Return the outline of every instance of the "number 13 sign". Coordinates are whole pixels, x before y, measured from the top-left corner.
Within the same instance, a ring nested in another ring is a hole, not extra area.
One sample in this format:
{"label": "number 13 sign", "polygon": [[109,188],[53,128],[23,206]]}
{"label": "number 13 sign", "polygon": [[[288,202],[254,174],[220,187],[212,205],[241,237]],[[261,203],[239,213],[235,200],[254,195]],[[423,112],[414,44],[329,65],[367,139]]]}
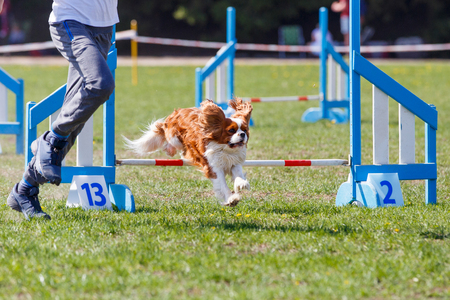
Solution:
{"label": "number 13 sign", "polygon": [[[112,206],[109,198],[108,189],[105,180],[103,176],[74,176],[72,181],[71,194],[69,193],[68,206],[77,206],[81,205],[83,209],[107,209],[112,210]],[[76,186],[76,194],[75,196],[74,185]]]}
{"label": "number 13 sign", "polygon": [[381,206],[403,206],[404,204],[399,179],[397,173],[373,173],[368,175],[367,182],[373,185],[377,191],[378,195],[380,196]]}

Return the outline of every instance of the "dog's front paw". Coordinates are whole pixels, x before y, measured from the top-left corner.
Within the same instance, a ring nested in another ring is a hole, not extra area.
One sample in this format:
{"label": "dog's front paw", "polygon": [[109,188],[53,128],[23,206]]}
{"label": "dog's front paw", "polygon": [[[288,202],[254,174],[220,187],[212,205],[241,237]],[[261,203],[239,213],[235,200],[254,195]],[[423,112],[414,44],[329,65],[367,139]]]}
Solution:
{"label": "dog's front paw", "polygon": [[224,202],[221,204],[225,206],[233,207],[237,205],[241,199],[241,195],[237,193],[235,193],[228,197],[228,199]]}
{"label": "dog's front paw", "polygon": [[248,181],[242,178],[238,177],[235,179],[234,186],[234,190],[237,194],[240,191],[245,189],[250,190],[250,185]]}

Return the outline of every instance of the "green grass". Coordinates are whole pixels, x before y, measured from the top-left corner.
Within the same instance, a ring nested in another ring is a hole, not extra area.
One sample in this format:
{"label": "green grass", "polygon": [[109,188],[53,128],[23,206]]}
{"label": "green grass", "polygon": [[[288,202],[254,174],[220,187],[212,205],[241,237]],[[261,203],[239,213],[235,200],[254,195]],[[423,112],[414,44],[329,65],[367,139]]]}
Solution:
{"label": "green grass", "polygon": [[[2,135],[0,141],[4,151],[0,159],[0,299],[11,299],[208,299],[433,299],[450,298],[450,263],[449,138],[450,102],[448,98],[450,63],[438,62],[380,65],[383,70],[427,102],[435,104],[439,112],[437,205],[425,205],[424,181],[401,182],[405,207],[369,209],[354,207],[336,207],[334,203],[338,187],[347,179],[348,169],[344,167],[310,168],[247,168],[252,191],[244,192],[244,199],[236,208],[223,208],[215,201],[210,182],[194,168],[118,167],[116,182],[130,186],[136,201],[137,213],[80,210],[64,207],[70,185],[41,187],[41,204],[52,217],[52,221],[25,221],[22,215],[10,210],[5,203],[13,184],[22,177],[24,157],[15,155],[14,137]],[[248,153],[248,159],[347,158],[349,151],[349,125],[334,125],[326,121],[310,124],[300,122],[302,112],[316,103],[271,103],[255,104]],[[130,68],[121,67],[117,69],[116,114],[116,152],[118,158],[132,158],[132,154],[125,150],[121,137],[136,138],[149,121],[166,116],[175,108],[194,106],[194,67],[139,67],[139,86],[131,87]],[[318,66],[313,64],[282,66],[236,66],[236,96],[268,96],[318,93]],[[39,101],[64,82],[67,70],[63,67],[5,66],[9,74],[26,79],[26,101]],[[371,86],[363,80],[362,112],[363,162],[370,163],[372,159],[371,124]],[[391,100],[390,130],[391,142],[391,162],[398,161],[398,105]],[[95,113],[95,162],[101,163],[102,115]],[[416,155],[419,162],[424,160],[424,125],[419,119],[416,123]],[[68,164],[75,164],[73,150],[68,157]],[[165,157],[156,153],[153,158]]]}

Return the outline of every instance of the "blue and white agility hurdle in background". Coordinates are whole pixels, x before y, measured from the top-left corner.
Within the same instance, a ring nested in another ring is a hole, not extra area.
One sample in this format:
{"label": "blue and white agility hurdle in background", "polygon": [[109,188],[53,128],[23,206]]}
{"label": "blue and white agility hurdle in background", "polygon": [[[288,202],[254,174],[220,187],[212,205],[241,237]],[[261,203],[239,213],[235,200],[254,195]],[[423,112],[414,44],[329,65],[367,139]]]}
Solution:
{"label": "blue and white agility hurdle in background", "polygon": [[[86,123],[82,131],[77,138],[77,166],[62,166],[62,183],[71,183],[74,176],[103,176],[109,191],[109,198],[120,210],[135,211],[135,207],[133,195],[127,186],[115,183],[116,178],[115,155],[115,91],[103,105],[103,166],[93,166],[93,125],[92,118]],[[63,103],[66,90],[66,85],[64,85],[46,98],[37,104],[33,102],[27,103],[26,118],[26,141],[27,149],[25,160],[25,164],[31,161],[33,155],[31,151],[31,144],[37,137],[37,125],[49,117],[49,124],[56,118]],[[113,34],[113,42],[110,50],[108,54],[108,64],[114,76],[117,65],[117,50],[115,46],[115,34]]]}
{"label": "blue and white agility hurdle in background", "polygon": [[[332,44],[326,39],[328,28],[328,10],[322,6],[319,11],[319,23],[322,37],[321,41],[320,60],[320,107],[316,108],[309,108],[302,116],[302,121],[307,122],[316,122],[322,119],[328,119],[338,123],[348,123],[349,91],[349,79],[348,75],[349,71],[349,67],[340,54],[335,51]],[[328,63],[328,71],[327,68],[327,61]],[[338,108],[345,108],[343,110]]]}
{"label": "blue and white agility hurdle in background", "polygon": [[[234,94],[234,61],[236,49],[236,27],[235,25],[236,15],[234,7],[227,7],[227,44],[220,49],[215,56],[208,61],[204,68],[196,68],[195,87],[195,103],[196,107],[200,107],[200,103],[203,101],[203,82],[205,82],[205,94],[206,98],[212,100],[226,111],[228,108],[227,99],[232,99]],[[217,69],[217,98],[215,95],[215,85],[214,76]],[[224,64],[228,62],[227,66]]]}
{"label": "blue and white agility hurdle in background", "polygon": [[[336,123],[344,123],[348,122],[349,91],[348,86],[348,66],[340,54],[335,51],[332,44],[323,38],[321,42],[320,59],[320,81],[319,95],[293,96],[259,97],[241,97],[244,101],[253,102],[309,101],[314,100],[320,100],[320,107],[308,109],[302,116],[302,121],[307,122],[316,122],[321,119],[329,119]],[[237,41],[236,38],[236,23],[235,10],[232,6],[227,9],[227,44],[220,49],[215,56],[210,59],[204,67],[196,69],[196,107],[199,107],[204,98],[212,100],[226,111],[228,109],[227,100],[232,98],[234,94],[234,61]],[[325,37],[328,31],[328,10],[322,7],[320,10],[319,19],[320,28],[322,36]],[[205,97],[203,97],[203,83],[205,83]]]}
{"label": "blue and white agility hurdle in background", "polygon": [[[0,69],[0,134],[11,134],[16,135],[16,154],[24,154],[24,118],[23,114],[24,110],[24,81],[21,79],[15,79],[1,68]],[[8,122],[8,90],[15,94],[16,98],[15,100],[16,106],[15,108],[16,112],[15,122]],[[0,154],[1,152],[1,144],[0,146]]]}
{"label": "blue and white agility hurdle in background", "polygon": [[[349,180],[341,185],[337,194],[336,205],[344,205],[354,202],[370,207],[401,205],[393,195],[401,195],[399,180],[425,180],[425,199],[427,204],[436,204],[436,183],[437,175],[436,152],[436,131],[438,127],[438,113],[433,105],[429,105],[413,94],[360,55],[360,0],[350,0],[350,49],[349,53],[351,70],[350,71],[350,171]],[[361,150],[361,100],[360,75],[373,84],[373,165],[362,165]],[[389,133],[388,104],[389,96],[399,103],[399,164],[389,164]],[[425,123],[425,163],[415,163],[415,115]]]}

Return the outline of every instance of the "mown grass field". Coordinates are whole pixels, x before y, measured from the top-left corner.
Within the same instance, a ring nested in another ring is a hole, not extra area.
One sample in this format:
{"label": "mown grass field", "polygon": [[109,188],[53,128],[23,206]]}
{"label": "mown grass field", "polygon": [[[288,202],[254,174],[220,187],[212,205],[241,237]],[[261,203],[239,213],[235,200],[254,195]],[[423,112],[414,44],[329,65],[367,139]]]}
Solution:
{"label": "mown grass field", "polygon": [[[11,187],[21,178],[25,157],[15,155],[14,137],[2,135],[0,141],[3,151],[0,160],[0,299],[353,299],[450,299],[450,210],[449,189],[450,63],[442,61],[383,64],[379,67],[427,102],[435,104],[439,113],[439,128],[437,133],[438,187],[438,205],[424,205],[424,181],[401,182],[405,207],[374,209],[335,206],[335,196],[340,185],[347,179],[348,167],[288,168],[247,168],[247,175],[253,189],[244,193],[244,199],[236,208],[223,208],[215,201],[210,182],[191,167],[118,167],[117,182],[130,186],[136,201],[136,213],[82,210],[65,208],[69,185],[42,187],[40,197],[44,210],[52,216],[52,221],[28,221],[5,205]],[[247,159],[280,159],[347,158],[349,151],[349,127],[324,121],[313,124],[302,123],[300,119],[304,110],[317,103],[262,103],[254,105],[253,121]],[[176,67],[139,67],[139,86],[131,86],[130,68],[120,66],[117,71],[116,108],[116,152],[118,158],[132,158],[132,154],[125,150],[121,136],[136,138],[149,121],[168,115],[175,108],[194,106],[194,67]],[[236,66],[236,96],[264,96],[318,94],[318,65],[313,63],[294,65]],[[39,101],[65,82],[67,67],[4,66],[9,73],[26,81],[26,101]],[[371,85],[362,81],[362,113],[363,163],[372,161],[371,107]],[[398,105],[391,100],[390,120],[391,162],[398,162]],[[95,113],[95,163],[101,164],[102,115]],[[416,120],[416,154],[418,163],[424,160],[424,125]],[[75,164],[73,151],[68,156],[68,164]],[[151,158],[165,158],[163,154],[154,154]],[[41,132],[49,125],[42,124]]]}

